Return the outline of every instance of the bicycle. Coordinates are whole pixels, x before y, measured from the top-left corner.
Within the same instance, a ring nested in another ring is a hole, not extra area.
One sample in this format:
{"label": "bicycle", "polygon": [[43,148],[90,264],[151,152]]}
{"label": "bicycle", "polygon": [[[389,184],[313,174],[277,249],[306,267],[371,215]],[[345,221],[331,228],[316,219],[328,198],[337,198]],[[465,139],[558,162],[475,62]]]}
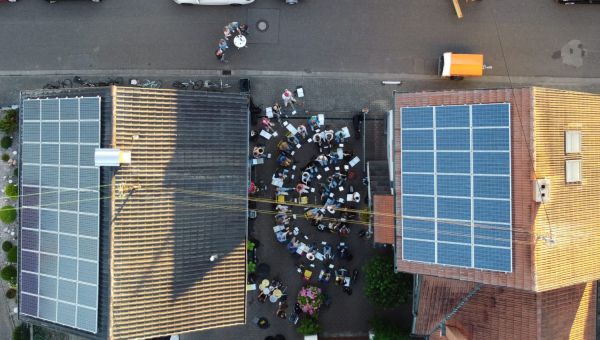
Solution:
{"label": "bicycle", "polygon": [[136,87],[149,88],[161,88],[162,86],[162,81],[158,80],[150,80],[146,79],[144,80],[130,79],[129,84]]}
{"label": "bicycle", "polygon": [[222,79],[220,79],[218,84],[216,83],[214,83],[208,80],[205,80],[203,84],[203,88],[205,88],[209,90],[223,90],[229,88],[231,88],[231,85],[227,83],[224,83]]}
{"label": "bicycle", "polygon": [[75,76],[73,79],[73,82],[78,84],[82,86],[89,87],[98,87],[98,84],[83,79],[79,76]]}
{"label": "bicycle", "polygon": [[73,86],[71,79],[65,79],[61,81],[52,82],[48,83],[42,87],[44,88],[42,89],[51,89],[70,88]]}
{"label": "bicycle", "polygon": [[197,81],[189,80],[187,82],[175,81],[172,84],[173,87],[177,89],[187,89],[198,90],[202,88],[204,82],[201,80]]}

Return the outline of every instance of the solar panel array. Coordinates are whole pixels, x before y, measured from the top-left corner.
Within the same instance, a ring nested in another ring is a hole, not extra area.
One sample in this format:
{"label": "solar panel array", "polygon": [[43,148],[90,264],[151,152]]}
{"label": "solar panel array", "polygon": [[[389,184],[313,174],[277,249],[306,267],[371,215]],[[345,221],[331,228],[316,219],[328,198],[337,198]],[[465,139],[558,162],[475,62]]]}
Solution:
{"label": "solar panel array", "polygon": [[401,109],[401,132],[402,148],[401,171],[402,255],[404,260],[507,272],[512,272],[511,211],[511,180],[510,105],[506,103],[470,105],[422,107],[407,107]]}
{"label": "solar panel array", "polygon": [[94,150],[100,147],[100,97],[82,97],[54,99],[25,99],[22,106],[21,191],[21,233],[20,314],[95,333],[97,329],[99,238],[99,168],[94,166]]}

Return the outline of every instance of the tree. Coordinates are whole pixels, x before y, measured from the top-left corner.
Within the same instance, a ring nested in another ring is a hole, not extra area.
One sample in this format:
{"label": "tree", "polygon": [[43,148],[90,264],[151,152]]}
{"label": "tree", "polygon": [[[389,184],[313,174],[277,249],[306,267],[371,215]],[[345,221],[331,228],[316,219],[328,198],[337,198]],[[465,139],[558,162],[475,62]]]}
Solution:
{"label": "tree", "polygon": [[8,252],[13,246],[13,244],[9,241],[7,240],[2,243],[2,247],[3,251]]}
{"label": "tree", "polygon": [[0,145],[3,149],[7,149],[11,147],[13,143],[13,141],[12,137],[8,136],[5,136],[0,139]]}
{"label": "tree", "polygon": [[5,186],[4,192],[7,197],[13,200],[16,200],[18,196],[18,187],[14,184],[9,184]]}
{"label": "tree", "polygon": [[3,131],[5,134],[10,135],[14,134],[17,131],[18,127],[18,111],[13,109],[9,109],[11,110],[6,110],[4,115],[0,120],[0,131]]}
{"label": "tree", "polygon": [[28,327],[23,324],[22,324],[18,326],[13,330],[12,339],[15,340],[28,340],[30,339],[30,335]]}
{"label": "tree", "polygon": [[8,282],[13,285],[17,284],[16,283],[17,270],[16,269],[13,265],[8,265],[3,268],[0,272],[0,277],[4,280]]}
{"label": "tree", "polygon": [[316,317],[308,316],[307,316],[300,321],[300,325],[297,329],[298,332],[304,335],[313,335],[318,334],[320,330],[320,326]]}
{"label": "tree", "polygon": [[14,207],[9,205],[3,206],[5,207],[0,208],[0,220],[5,223],[8,224],[13,223],[17,217],[17,213]]}
{"label": "tree", "polygon": [[17,247],[15,246],[14,245],[7,253],[7,258],[10,263],[17,263],[18,251]]}
{"label": "tree", "polygon": [[378,256],[367,263],[363,268],[366,277],[365,292],[366,296],[370,299],[373,304],[380,307],[394,307],[400,304],[408,301],[411,293],[412,277],[410,274],[402,273],[395,273],[393,259],[390,255],[386,257]]}
{"label": "tree", "polygon": [[373,318],[369,323],[373,331],[374,335],[374,340],[410,340],[409,331],[405,330],[401,327],[396,324],[398,323],[391,322],[388,320],[380,318]]}

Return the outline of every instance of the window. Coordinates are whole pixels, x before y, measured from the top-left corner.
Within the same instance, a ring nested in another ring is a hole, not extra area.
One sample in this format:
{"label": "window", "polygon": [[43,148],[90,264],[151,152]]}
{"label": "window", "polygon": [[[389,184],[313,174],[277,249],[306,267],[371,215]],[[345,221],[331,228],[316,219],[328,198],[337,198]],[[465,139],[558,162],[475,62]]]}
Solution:
{"label": "window", "polygon": [[581,153],[581,131],[565,131],[565,153],[569,154],[576,153]]}
{"label": "window", "polygon": [[565,164],[566,174],[566,183],[576,183],[581,182],[582,177],[581,172],[581,160],[566,160]]}

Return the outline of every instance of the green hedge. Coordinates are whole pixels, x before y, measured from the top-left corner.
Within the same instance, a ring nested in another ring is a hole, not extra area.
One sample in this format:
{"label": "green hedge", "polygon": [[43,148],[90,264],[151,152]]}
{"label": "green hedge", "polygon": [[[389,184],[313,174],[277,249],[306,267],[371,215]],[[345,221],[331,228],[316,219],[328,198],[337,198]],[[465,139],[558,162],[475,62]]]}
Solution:
{"label": "green hedge", "polygon": [[13,330],[12,339],[13,340],[28,340],[30,339],[30,335],[29,328],[22,324],[18,326]]}
{"label": "green hedge", "polygon": [[375,305],[380,307],[389,308],[394,307],[402,303],[408,302],[411,294],[412,286],[412,275],[404,273],[394,273],[394,260],[392,256],[376,256],[363,267],[366,283],[364,288],[367,298]]}
{"label": "green hedge", "polygon": [[300,334],[307,335],[314,335],[318,334],[320,330],[320,326],[316,317],[309,316],[305,316],[300,322],[300,324],[297,330]]}
{"label": "green hedge", "polygon": [[5,186],[4,191],[5,195],[9,198],[13,200],[16,200],[18,197],[18,186],[14,184],[9,184]]}
{"label": "green hedge", "polygon": [[388,320],[380,318],[373,318],[369,323],[373,331],[374,335],[374,340],[408,340],[410,339],[409,335],[410,331],[406,330],[399,326],[397,322],[392,322]]}
{"label": "green hedge", "polygon": [[5,134],[10,135],[14,134],[18,129],[18,111],[13,109],[10,109],[5,111],[4,115],[0,120],[0,131],[3,131]]}
{"label": "green hedge", "polygon": [[9,224],[14,222],[17,216],[17,214],[16,210],[13,206],[9,205],[3,206],[5,207],[0,208],[0,220],[5,223]]}
{"label": "green hedge", "polygon": [[10,160],[10,155],[6,153],[3,153],[1,157],[2,161],[7,162],[8,162],[9,158]]}
{"label": "green hedge", "polygon": [[0,139],[0,145],[3,149],[7,149],[11,147],[13,143],[13,139],[9,136],[5,136]]}
{"label": "green hedge", "polygon": [[16,267],[12,265],[8,265],[3,268],[0,272],[0,277],[4,280],[12,284],[16,284],[16,281],[17,271]]}
{"label": "green hedge", "polygon": [[8,252],[12,247],[13,249],[13,244],[9,241],[7,240],[2,243],[2,247],[3,251]]}
{"label": "green hedge", "polygon": [[17,263],[18,253],[18,247],[14,246],[7,252],[7,260],[12,263]]}

